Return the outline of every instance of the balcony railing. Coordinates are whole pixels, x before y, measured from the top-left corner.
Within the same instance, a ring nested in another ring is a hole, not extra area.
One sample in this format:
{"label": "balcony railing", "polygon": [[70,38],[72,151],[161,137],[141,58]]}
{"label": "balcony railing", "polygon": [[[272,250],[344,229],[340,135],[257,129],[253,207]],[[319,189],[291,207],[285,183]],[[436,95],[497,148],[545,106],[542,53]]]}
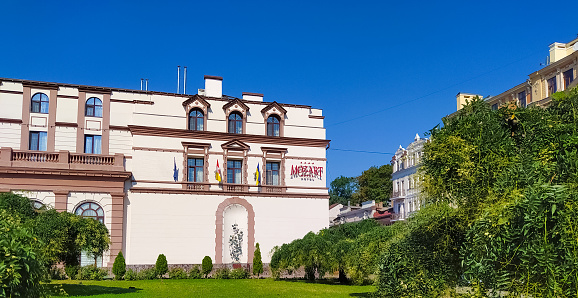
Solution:
{"label": "balcony railing", "polygon": [[261,187],[261,191],[267,193],[280,193],[278,194],[285,193],[285,191],[286,187],[282,186],[264,185],[262,186]]}
{"label": "balcony railing", "polygon": [[228,192],[246,192],[248,191],[248,187],[247,185],[237,184],[226,184],[225,182],[224,186],[224,190]]}
{"label": "balcony railing", "polygon": [[192,182],[187,182],[185,183],[187,191],[188,190],[202,191],[206,191],[209,190],[210,183]]}
{"label": "balcony railing", "polygon": [[35,168],[68,169],[110,171],[125,171],[124,166],[124,154],[107,155],[78,153],[70,153],[69,151],[49,152],[25,150],[14,150],[11,148],[4,147],[0,149],[0,166]]}

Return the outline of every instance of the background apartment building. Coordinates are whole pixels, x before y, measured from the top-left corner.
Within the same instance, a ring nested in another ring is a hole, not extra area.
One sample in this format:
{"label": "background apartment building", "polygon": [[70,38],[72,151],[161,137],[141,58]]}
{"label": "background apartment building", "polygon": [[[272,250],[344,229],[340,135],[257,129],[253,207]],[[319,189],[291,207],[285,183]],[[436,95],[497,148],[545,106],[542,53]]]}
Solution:
{"label": "background apartment building", "polygon": [[222,77],[205,76],[205,88],[193,95],[8,79],[0,79],[0,191],[22,193],[37,204],[49,205],[58,210],[94,218],[104,223],[110,232],[112,244],[101,265],[110,266],[121,249],[128,265],[153,264],[160,253],[165,254],[170,264],[199,264],[204,256],[210,256],[216,264],[233,262],[228,240],[234,232],[233,225],[237,225],[242,232],[242,253],[238,262],[251,264],[255,243],[260,243],[264,262],[269,262],[269,252],[272,248],[328,226],[328,192],[326,186],[326,148],[329,142],[325,138],[322,111],[309,106],[264,102],[262,94],[246,93],[240,98],[222,95]]}

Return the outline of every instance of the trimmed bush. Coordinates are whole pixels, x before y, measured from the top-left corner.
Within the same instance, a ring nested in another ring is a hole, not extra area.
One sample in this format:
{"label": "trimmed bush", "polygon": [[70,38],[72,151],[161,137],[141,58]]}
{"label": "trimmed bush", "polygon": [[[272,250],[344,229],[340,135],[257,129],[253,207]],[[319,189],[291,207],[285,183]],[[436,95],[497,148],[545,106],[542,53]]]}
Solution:
{"label": "trimmed bush", "polygon": [[203,276],[201,271],[199,267],[198,266],[194,266],[190,269],[189,274],[189,278],[192,279],[201,279]]}
{"label": "trimmed bush", "polygon": [[205,276],[205,278],[207,278],[209,273],[212,271],[213,267],[212,260],[209,256],[205,256],[202,261],[202,272]]}
{"label": "trimmed bush", "polygon": [[137,275],[137,279],[140,280],[152,280],[157,279],[158,275],[155,267],[151,267],[153,268],[144,269],[138,272]]}
{"label": "trimmed bush", "polygon": [[254,253],[253,264],[253,275],[257,275],[258,276],[263,273],[263,266],[260,249],[259,243],[256,243],[256,248]]}
{"label": "trimmed bush", "polygon": [[66,274],[69,279],[74,280],[78,279],[78,276],[80,272],[80,266],[76,265],[67,265],[64,270]]}
{"label": "trimmed bush", "polygon": [[187,279],[187,275],[186,271],[183,268],[177,267],[170,269],[168,273],[170,279]]}
{"label": "trimmed bush", "polygon": [[163,254],[159,254],[155,266],[157,274],[161,279],[168,271],[168,266],[166,256]]}
{"label": "trimmed bush", "polygon": [[120,251],[118,255],[117,255],[113,264],[113,266],[112,271],[115,276],[116,281],[117,280],[121,280],[126,272],[126,266],[122,251]]}
{"label": "trimmed bush", "polygon": [[229,278],[232,279],[245,279],[249,277],[249,272],[242,268],[237,268],[230,271]]}
{"label": "trimmed bush", "polygon": [[220,268],[216,270],[213,276],[217,279],[229,279],[230,271],[230,269],[228,268]]}
{"label": "trimmed bush", "polygon": [[137,280],[137,273],[131,269],[128,269],[125,274],[124,277],[125,280],[132,281]]}

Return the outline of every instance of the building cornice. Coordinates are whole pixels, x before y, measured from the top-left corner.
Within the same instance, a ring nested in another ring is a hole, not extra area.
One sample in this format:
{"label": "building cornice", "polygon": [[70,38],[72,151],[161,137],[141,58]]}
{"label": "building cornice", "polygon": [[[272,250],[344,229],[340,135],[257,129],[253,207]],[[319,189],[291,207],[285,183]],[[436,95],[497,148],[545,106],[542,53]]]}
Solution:
{"label": "building cornice", "polygon": [[330,142],[330,140],[301,138],[285,137],[274,137],[259,135],[239,134],[235,134],[207,131],[196,131],[181,129],[168,128],[144,126],[132,125],[127,125],[133,135],[141,135],[167,137],[173,137],[195,139],[217,140],[226,142],[236,140],[246,143],[256,143],[282,145],[300,146],[313,147],[326,147]]}

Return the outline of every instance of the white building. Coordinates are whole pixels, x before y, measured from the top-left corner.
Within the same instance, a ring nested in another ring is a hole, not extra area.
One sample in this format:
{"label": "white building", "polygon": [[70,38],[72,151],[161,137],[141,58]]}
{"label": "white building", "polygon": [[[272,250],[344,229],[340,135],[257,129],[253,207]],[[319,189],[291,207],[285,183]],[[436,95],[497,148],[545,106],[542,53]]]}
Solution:
{"label": "white building", "polygon": [[255,244],[260,243],[264,262],[269,262],[272,248],[328,226],[328,191],[326,187],[326,137],[321,110],[306,106],[263,101],[263,94],[245,93],[239,98],[222,95],[222,77],[205,76],[205,88],[194,95],[53,83],[14,79],[0,79],[0,192],[12,191],[22,193],[35,201],[55,208],[100,220],[109,229],[112,243],[109,252],[103,257],[103,266],[111,266],[115,256],[122,249],[128,265],[153,264],[160,253],[165,254],[170,264],[199,264],[204,256],[210,256],[216,264],[232,262],[228,241],[236,223],[243,233],[241,263],[251,263]]}
{"label": "white building", "polygon": [[417,170],[423,154],[423,145],[427,142],[428,138],[421,138],[417,133],[413,142],[408,145],[407,150],[400,146],[392,158],[393,171],[392,175],[393,189],[391,200],[391,205],[393,208],[392,221],[403,220],[408,217],[411,213],[420,209],[421,203],[419,196],[419,178],[417,174]]}

